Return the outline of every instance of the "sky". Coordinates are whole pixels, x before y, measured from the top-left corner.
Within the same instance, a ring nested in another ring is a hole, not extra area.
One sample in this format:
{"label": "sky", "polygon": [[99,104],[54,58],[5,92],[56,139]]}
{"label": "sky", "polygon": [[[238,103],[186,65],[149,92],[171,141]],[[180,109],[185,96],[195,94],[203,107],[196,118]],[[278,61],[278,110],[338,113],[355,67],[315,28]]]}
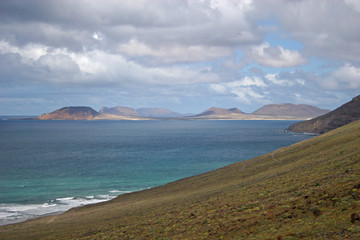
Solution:
{"label": "sky", "polygon": [[182,113],[199,113],[213,106],[227,108],[236,107],[243,111],[250,113],[266,104],[281,103],[308,104],[332,110],[360,94],[360,1],[354,0],[120,0],[0,0],[0,115],[39,115],[66,106],[89,106],[97,110],[103,107],[125,106],[134,108],[161,107]]}

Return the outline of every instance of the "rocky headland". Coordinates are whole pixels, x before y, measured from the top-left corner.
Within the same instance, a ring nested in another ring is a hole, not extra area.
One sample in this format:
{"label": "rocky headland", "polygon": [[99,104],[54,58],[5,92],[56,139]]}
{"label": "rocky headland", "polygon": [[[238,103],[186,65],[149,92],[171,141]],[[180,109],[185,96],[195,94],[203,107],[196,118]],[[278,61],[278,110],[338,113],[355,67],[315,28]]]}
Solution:
{"label": "rocky headland", "polygon": [[332,130],[350,123],[360,119],[360,95],[352,99],[352,100],[336,109],[326,114],[307,121],[296,123],[292,125],[287,129],[290,131],[297,132],[301,132],[316,133],[321,134]]}

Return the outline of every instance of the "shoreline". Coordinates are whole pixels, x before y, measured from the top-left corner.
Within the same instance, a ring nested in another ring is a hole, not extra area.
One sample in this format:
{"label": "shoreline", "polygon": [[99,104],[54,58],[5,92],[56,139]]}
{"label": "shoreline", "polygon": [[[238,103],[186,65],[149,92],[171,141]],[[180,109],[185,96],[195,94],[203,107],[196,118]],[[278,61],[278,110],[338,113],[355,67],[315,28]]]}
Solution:
{"label": "shoreline", "polygon": [[[106,195],[96,195],[81,197],[65,197],[57,198],[54,200],[50,200],[45,202],[24,204],[18,203],[0,203],[0,226],[10,225],[48,216],[58,215],[66,212],[74,208],[90,205],[96,204],[109,201],[121,195],[133,192],[134,191],[128,191],[112,190]],[[120,193],[116,195],[109,195],[112,193]]]}
{"label": "shoreline", "polygon": [[[109,195],[113,195],[111,197],[103,200],[96,199],[93,202],[95,196],[91,196],[71,197],[67,196],[58,198],[53,200],[46,200],[39,203],[29,204],[21,204],[1,203],[0,206],[0,226],[10,225],[19,223],[34,219],[41,218],[50,215],[58,215],[63,213],[71,209],[83,206],[95,204],[101,202],[106,202],[111,200],[122,194],[128,193],[134,191],[126,191],[112,190],[108,189],[107,191]],[[77,204],[71,204],[65,205],[54,201],[79,200],[79,198],[83,199],[87,198],[87,202],[81,202]],[[25,208],[24,210],[18,211],[13,208]],[[144,189],[140,189],[137,191],[146,190]],[[27,209],[30,205],[31,209]],[[192,177],[197,175],[192,175]],[[218,168],[211,170],[212,171]]]}
{"label": "shoreline", "polygon": [[262,117],[220,117],[222,116],[216,117],[191,117],[169,118],[138,118],[124,117],[120,116],[117,118],[103,118],[81,119],[40,119],[37,117],[12,117],[0,119],[4,121],[15,120],[32,121],[30,120],[49,121],[302,121],[309,120],[309,118],[284,117],[274,117],[270,116]]}

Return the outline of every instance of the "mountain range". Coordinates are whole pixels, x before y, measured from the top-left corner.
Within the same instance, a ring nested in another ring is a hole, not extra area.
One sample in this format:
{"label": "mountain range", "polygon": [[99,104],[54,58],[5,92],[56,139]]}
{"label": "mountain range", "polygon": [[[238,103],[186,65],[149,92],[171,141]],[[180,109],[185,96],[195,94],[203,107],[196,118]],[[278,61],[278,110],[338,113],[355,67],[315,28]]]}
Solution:
{"label": "mountain range", "polygon": [[89,107],[79,107],[75,106],[62,108],[50,113],[44,114],[38,117],[37,119],[44,120],[98,120],[102,119],[117,120],[145,120],[157,118],[172,118],[192,120],[203,119],[212,120],[210,119],[219,120],[273,120],[277,119],[298,120],[308,119],[319,116],[330,111],[331,110],[321,109],[310,105],[280,104],[269,104],[271,105],[266,105],[252,113],[245,113],[237,108],[232,108],[226,109],[224,108],[212,107],[202,112],[203,113],[193,115],[177,113],[164,108],[143,108],[135,110],[133,108],[121,106],[111,107],[102,107],[99,112]]}

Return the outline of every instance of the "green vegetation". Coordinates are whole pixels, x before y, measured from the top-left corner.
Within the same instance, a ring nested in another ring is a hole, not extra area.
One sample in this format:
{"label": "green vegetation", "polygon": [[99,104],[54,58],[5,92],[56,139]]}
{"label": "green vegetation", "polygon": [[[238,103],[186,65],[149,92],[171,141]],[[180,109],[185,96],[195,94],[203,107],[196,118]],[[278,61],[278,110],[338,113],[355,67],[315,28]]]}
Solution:
{"label": "green vegetation", "polygon": [[18,224],[0,227],[0,239],[207,239],[356,239],[360,239],[360,221],[354,213],[360,214],[360,120],[343,127],[308,140],[247,161],[236,163],[208,173],[177,181],[149,190],[123,195],[109,202],[73,209],[62,215],[44,217]]}

